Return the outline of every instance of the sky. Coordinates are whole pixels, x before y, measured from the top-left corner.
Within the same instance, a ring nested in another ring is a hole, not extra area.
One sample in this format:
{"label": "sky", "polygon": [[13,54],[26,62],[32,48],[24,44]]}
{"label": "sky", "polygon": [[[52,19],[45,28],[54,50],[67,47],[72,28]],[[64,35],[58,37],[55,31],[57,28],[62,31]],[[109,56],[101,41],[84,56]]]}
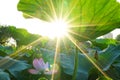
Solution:
{"label": "sky", "polygon": [[[48,25],[44,23],[46,22],[41,21],[37,19],[26,19],[22,16],[22,12],[17,11],[17,2],[18,4],[19,0],[0,0],[0,25],[12,25],[19,28],[24,28],[28,30],[29,32],[34,33],[38,33],[39,31],[37,30],[40,30],[39,27]],[[114,37],[116,37],[116,35],[120,34],[120,29],[115,29],[117,30],[112,31]],[[117,0],[119,1],[120,1],[120,0]]]}
{"label": "sky", "polygon": [[19,28],[24,28],[28,30],[29,32],[34,33],[38,33],[38,28],[41,26],[46,26],[45,22],[41,21],[38,19],[26,19],[22,16],[22,12],[18,11],[17,8],[17,3],[20,1],[18,0],[0,0],[0,25],[12,25]]}

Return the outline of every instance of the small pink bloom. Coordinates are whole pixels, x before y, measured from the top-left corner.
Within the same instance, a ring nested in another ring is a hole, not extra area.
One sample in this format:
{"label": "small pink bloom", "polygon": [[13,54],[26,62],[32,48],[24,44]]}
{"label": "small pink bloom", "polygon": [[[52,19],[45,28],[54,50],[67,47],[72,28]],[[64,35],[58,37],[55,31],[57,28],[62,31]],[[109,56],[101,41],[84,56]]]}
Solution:
{"label": "small pink bloom", "polygon": [[56,73],[56,71],[50,70],[49,69],[49,63],[47,62],[45,63],[42,58],[38,59],[34,59],[33,61],[33,65],[35,69],[29,69],[29,72],[32,74],[41,74],[42,72],[47,75],[50,75]]}

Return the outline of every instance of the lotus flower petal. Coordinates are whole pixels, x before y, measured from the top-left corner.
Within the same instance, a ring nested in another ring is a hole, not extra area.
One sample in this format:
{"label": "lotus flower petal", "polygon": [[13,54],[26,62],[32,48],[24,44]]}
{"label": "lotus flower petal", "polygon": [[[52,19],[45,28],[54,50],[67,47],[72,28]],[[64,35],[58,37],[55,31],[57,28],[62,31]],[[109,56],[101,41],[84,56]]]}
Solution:
{"label": "lotus flower petal", "polygon": [[48,69],[49,67],[49,63],[47,61],[46,64],[44,66],[45,69]]}
{"label": "lotus flower petal", "polygon": [[38,60],[40,65],[42,69],[45,69],[45,64],[42,58],[41,58],[39,59]]}
{"label": "lotus flower petal", "polygon": [[38,70],[32,69],[27,70],[32,74],[38,74],[40,72]]}
{"label": "lotus flower petal", "polygon": [[40,67],[41,69],[41,64],[40,66],[38,59],[34,59],[33,62],[33,64],[34,68],[38,70]]}
{"label": "lotus flower petal", "polygon": [[35,69],[40,70],[45,70],[45,66],[44,68],[45,64],[42,58],[39,59],[34,59],[33,63],[33,67],[34,65]]}
{"label": "lotus flower petal", "polygon": [[44,72],[44,74],[49,75],[57,73],[57,71],[55,70],[49,70],[49,63],[47,62],[45,63],[42,58],[38,59],[34,59],[33,61],[33,65],[35,69],[29,69],[29,72],[33,74],[42,74],[38,72]]}

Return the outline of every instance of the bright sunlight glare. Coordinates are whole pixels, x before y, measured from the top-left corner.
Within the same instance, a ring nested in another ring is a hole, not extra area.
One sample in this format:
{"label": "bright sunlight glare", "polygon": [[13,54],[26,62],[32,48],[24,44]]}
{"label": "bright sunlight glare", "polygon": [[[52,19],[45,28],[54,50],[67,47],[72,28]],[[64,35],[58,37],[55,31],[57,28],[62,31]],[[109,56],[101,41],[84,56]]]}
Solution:
{"label": "bright sunlight glare", "polygon": [[[66,34],[66,29],[68,28],[63,27],[68,25],[66,23],[63,19],[63,22],[62,20],[58,20],[54,22],[53,20],[52,24],[55,26],[56,24],[56,27],[54,28],[52,28],[48,25],[51,25],[51,23],[49,24],[46,22],[36,19],[37,18],[31,19],[27,19],[23,18],[22,13],[18,11],[17,10],[17,4],[19,0],[13,0],[13,2],[10,1],[12,0],[1,0],[0,3],[0,11],[1,9],[0,18],[0,24],[3,25],[13,25],[18,28],[23,28],[27,29],[30,33],[44,35],[42,36],[46,35],[45,36],[49,35],[52,39],[53,38],[57,35],[60,36],[64,35],[62,34]],[[115,39],[115,36],[116,38],[117,34],[119,34],[120,30],[115,30],[112,32]],[[119,2],[120,2],[120,0],[116,0]],[[54,29],[58,28],[57,29],[57,30]],[[65,30],[63,29],[65,28]],[[65,33],[63,32],[65,31]]]}
{"label": "bright sunlight glare", "polygon": [[[52,38],[52,39],[57,37],[58,38],[64,37],[67,33],[68,25],[64,20],[60,19],[50,22],[45,26],[39,28],[40,32],[39,30],[39,34],[43,35],[41,36],[46,36],[50,38]],[[37,24],[37,26],[38,26],[38,25]],[[33,30],[34,30],[34,29],[33,28]]]}
{"label": "bright sunlight glare", "polygon": [[116,0],[119,2],[120,2],[120,0]]}

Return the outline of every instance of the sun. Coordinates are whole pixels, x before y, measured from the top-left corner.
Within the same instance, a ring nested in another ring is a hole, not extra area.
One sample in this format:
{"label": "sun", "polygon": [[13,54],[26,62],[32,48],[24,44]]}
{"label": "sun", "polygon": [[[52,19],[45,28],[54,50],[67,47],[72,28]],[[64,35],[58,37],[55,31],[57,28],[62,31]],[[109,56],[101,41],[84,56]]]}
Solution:
{"label": "sun", "polygon": [[64,20],[60,19],[53,21],[50,23],[50,26],[51,30],[50,28],[48,36],[52,38],[58,37],[59,38],[63,37],[67,34],[68,30],[68,25]]}
{"label": "sun", "polygon": [[46,36],[52,39],[57,38],[61,38],[65,37],[68,33],[68,26],[67,22],[62,19],[58,19],[56,20],[52,20],[54,21],[44,23],[43,25],[39,24],[36,24],[37,27],[35,28],[36,27],[31,27],[31,31],[34,33],[41,34],[39,35]]}

